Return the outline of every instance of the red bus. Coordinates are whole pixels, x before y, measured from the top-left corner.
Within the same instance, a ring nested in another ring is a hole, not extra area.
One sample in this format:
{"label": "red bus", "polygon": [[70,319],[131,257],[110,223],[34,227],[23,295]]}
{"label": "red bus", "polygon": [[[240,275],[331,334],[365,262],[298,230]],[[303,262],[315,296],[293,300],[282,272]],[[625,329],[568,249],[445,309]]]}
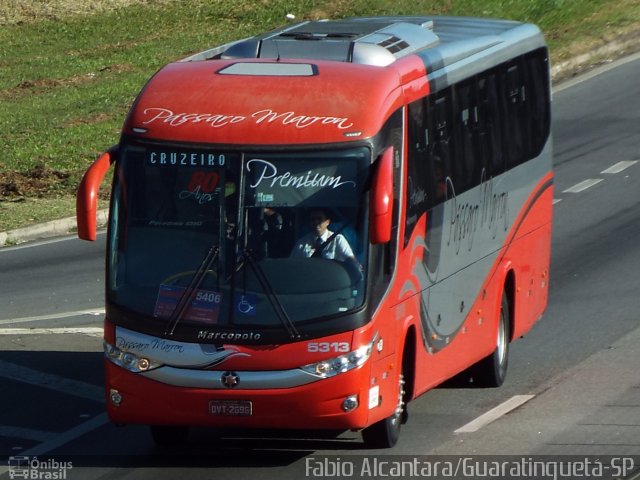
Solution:
{"label": "red bus", "polygon": [[142,89],[125,122],[120,141],[89,168],[78,191],[78,227],[80,239],[96,239],[96,194],[103,177],[114,163],[106,262],[106,315],[104,336],[107,410],[114,424],[149,424],[155,442],[168,445],[185,439],[191,426],[361,430],[366,445],[393,447],[407,416],[407,402],[461,372],[469,372],[473,385],[500,386],[506,375],[509,343],[530,330],[547,304],[553,186],[550,129],[549,53],[538,27],[511,21],[447,17],[376,17],[299,23],[215,48],[163,67]]}

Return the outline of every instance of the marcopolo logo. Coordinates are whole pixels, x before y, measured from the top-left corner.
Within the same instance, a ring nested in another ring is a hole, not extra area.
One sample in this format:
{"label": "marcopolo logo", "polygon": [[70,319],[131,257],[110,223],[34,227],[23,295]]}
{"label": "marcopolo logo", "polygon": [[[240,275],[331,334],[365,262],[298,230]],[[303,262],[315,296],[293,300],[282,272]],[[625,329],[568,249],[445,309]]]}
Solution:
{"label": "marcopolo logo", "polygon": [[8,458],[9,475],[11,479],[21,478],[23,479],[46,480],[63,480],[67,479],[67,471],[73,468],[72,462],[59,461],[52,459],[41,460],[35,456],[31,457],[27,456],[12,456]]}

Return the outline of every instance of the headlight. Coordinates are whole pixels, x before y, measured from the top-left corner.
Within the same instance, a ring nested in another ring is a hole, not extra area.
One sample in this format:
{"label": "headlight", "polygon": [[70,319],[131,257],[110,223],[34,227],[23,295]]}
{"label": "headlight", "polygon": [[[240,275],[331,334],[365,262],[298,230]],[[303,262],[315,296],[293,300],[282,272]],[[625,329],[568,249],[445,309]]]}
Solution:
{"label": "headlight", "polygon": [[140,357],[130,352],[125,352],[106,342],[104,342],[104,356],[116,365],[135,373],[138,373],[154,369],[163,365],[146,358]]}
{"label": "headlight", "polygon": [[328,378],[354,369],[364,364],[369,358],[372,352],[373,342],[372,342],[346,354],[319,362],[299,367],[306,372],[324,378]]}

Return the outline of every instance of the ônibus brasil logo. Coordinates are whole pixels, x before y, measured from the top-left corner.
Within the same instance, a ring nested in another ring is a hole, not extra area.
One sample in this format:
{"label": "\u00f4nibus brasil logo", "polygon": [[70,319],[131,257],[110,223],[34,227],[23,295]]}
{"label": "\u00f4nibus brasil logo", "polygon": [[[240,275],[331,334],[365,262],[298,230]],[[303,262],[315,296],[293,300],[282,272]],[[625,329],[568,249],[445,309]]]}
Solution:
{"label": "\u00f4nibus brasil logo", "polygon": [[12,480],[17,478],[39,480],[63,480],[67,479],[67,471],[73,468],[72,462],[60,461],[53,459],[40,460],[35,456],[10,456],[8,460],[9,475]]}

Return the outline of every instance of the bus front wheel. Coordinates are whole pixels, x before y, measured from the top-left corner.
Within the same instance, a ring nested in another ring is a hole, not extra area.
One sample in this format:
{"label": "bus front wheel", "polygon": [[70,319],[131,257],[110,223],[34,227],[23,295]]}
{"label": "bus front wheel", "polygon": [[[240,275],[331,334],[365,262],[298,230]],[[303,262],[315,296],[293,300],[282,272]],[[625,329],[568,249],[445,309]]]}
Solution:
{"label": "bus front wheel", "polygon": [[402,371],[399,376],[399,384],[398,401],[395,409],[392,415],[362,430],[362,437],[365,444],[368,448],[391,448],[397,443],[400,433],[401,425],[406,420],[404,390],[404,376]]}

